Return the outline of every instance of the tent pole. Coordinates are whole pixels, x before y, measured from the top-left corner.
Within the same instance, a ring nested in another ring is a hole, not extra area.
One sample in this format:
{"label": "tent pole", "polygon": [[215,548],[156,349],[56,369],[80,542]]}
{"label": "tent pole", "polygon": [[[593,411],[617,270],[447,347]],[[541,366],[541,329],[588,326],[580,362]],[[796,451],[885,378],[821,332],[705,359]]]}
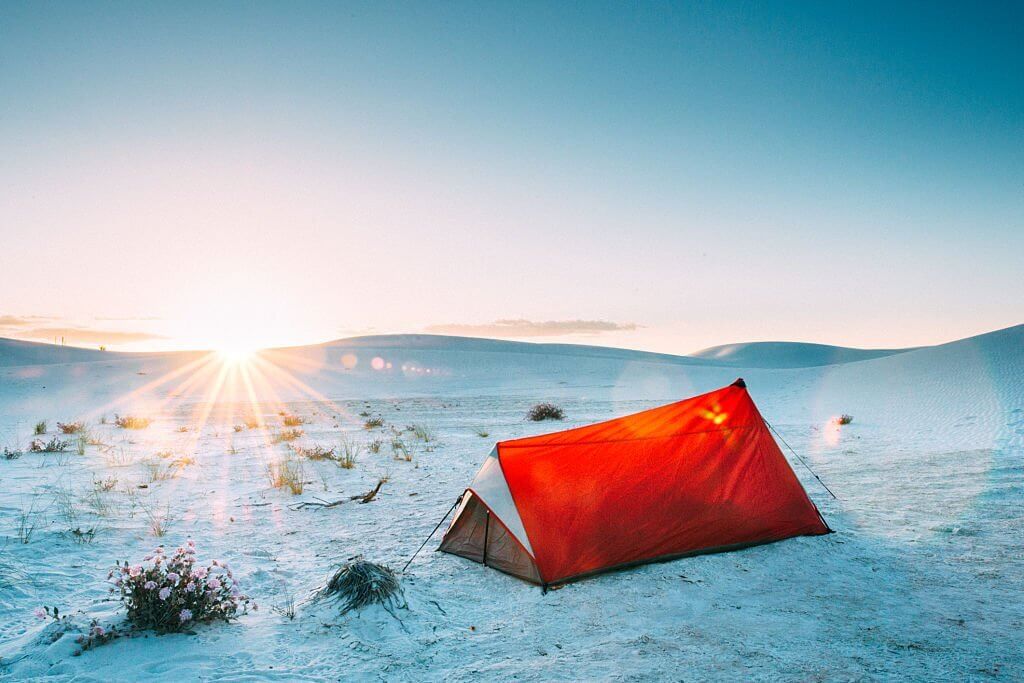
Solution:
{"label": "tent pole", "polygon": [[464,496],[460,495],[452,506],[445,514],[427,537],[406,563],[401,571],[404,573],[413,560],[437,531],[454,509],[461,501]]}
{"label": "tent pole", "polygon": [[763,420],[769,428],[793,454],[822,486],[834,499],[838,500],[837,496],[833,493],[803,459],[774,428],[767,420]]}
{"label": "tent pole", "polygon": [[489,532],[489,527],[490,511],[486,509],[485,522],[485,530],[483,548],[483,555],[482,564],[487,567],[487,551]]}

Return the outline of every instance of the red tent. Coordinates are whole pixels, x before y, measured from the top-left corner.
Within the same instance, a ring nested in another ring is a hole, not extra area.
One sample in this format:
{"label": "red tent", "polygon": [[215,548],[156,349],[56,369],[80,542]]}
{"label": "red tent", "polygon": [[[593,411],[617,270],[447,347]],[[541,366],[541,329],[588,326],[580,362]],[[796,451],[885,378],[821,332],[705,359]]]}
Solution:
{"label": "red tent", "polygon": [[440,548],[545,587],[607,570],[690,555],[732,550],[798,536],[824,534],[830,531],[767,429],[742,380],[730,386],[686,400],[593,425],[498,443],[463,496]]}

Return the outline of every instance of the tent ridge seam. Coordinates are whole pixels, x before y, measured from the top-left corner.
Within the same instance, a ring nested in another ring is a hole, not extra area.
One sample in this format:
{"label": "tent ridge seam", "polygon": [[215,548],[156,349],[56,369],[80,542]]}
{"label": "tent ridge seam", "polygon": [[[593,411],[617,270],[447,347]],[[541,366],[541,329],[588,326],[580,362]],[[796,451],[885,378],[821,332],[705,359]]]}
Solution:
{"label": "tent ridge seam", "polygon": [[[684,436],[731,431],[756,428],[758,424],[749,425],[679,433],[663,436],[657,436],[609,439],[586,441],[577,441],[561,444],[557,443],[535,444],[518,444],[514,442],[499,442],[499,450],[507,448],[535,448],[543,446],[549,447],[586,445],[606,443],[617,443],[676,438]],[[539,435],[535,437],[525,437],[528,439],[539,438],[545,435]],[[558,434],[563,432],[555,432],[552,434]]]}

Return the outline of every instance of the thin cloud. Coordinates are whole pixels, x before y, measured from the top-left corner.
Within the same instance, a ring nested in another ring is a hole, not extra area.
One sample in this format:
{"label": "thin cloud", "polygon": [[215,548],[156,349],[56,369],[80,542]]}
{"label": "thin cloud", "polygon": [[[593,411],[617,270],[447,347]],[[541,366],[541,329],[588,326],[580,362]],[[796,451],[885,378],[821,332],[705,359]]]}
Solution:
{"label": "thin cloud", "polygon": [[156,316],[127,316],[123,317],[94,317],[91,319],[98,321],[154,321],[163,320],[163,318]]}
{"label": "thin cloud", "polygon": [[44,316],[26,316],[0,315],[0,327],[15,327],[39,324],[39,321],[46,320],[51,320],[51,318]]}
{"label": "thin cloud", "polygon": [[598,335],[612,332],[637,330],[639,326],[634,323],[619,323],[611,321],[597,320],[531,321],[524,319],[504,319],[482,324],[462,324],[456,323],[431,325],[424,329],[428,332],[442,334],[473,336],[508,337],[539,337],[581,335]]}
{"label": "thin cloud", "polygon": [[63,338],[65,344],[121,344],[162,339],[167,339],[164,336],[142,332],[102,330],[86,328],[70,327],[42,327],[17,332],[16,337],[24,339],[50,341]]}

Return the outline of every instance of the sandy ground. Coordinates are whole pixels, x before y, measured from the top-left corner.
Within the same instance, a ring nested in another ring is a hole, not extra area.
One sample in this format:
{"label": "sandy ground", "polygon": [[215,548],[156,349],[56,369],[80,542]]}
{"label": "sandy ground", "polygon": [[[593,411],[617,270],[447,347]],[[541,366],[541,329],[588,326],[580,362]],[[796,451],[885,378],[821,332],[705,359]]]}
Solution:
{"label": "sandy ground", "polygon": [[[264,361],[283,369],[250,384],[259,407],[252,407],[242,371],[194,367],[158,383],[195,359],[169,356],[24,365],[9,360],[0,367],[0,446],[26,447],[36,420],[47,419],[51,438],[58,420],[86,419],[98,444],[60,454],[27,453],[0,466],[0,678],[92,681],[157,679],[204,680],[687,680],[713,678],[767,680],[1024,679],[1024,654],[1019,638],[1024,616],[1024,327],[952,344],[824,367],[739,369],[704,361],[624,354],[526,353],[517,347],[422,349],[381,343],[298,350]],[[613,573],[548,592],[456,557],[433,552],[438,536],[402,577],[408,606],[394,618],[379,608],[348,615],[304,600],[340,562],[357,555],[400,568],[470,480],[494,441],[552,430],[522,419],[530,404],[555,399],[569,416],[562,428],[614,417],[729,383],[741,374],[765,416],[840,497],[834,501],[792,457],[798,476],[837,533]],[[113,561],[140,559],[158,543],[175,546],[194,538],[201,557],[228,560],[261,608],[228,625],[199,626],[194,635],[132,636],[74,657],[74,627],[67,633],[31,614],[39,605],[57,605],[79,625],[122,619],[104,578]],[[306,419],[299,445],[353,443],[362,447],[355,469],[305,461],[302,495],[270,487],[266,467],[290,452],[267,437],[280,430],[281,409]],[[298,500],[333,500],[369,490],[382,476],[388,479],[376,501],[321,510],[292,509]],[[147,415],[155,421],[145,430],[122,430],[108,423],[115,412]],[[392,427],[410,450],[411,460],[394,457]],[[830,428],[829,418],[844,411],[855,416],[851,426]],[[367,431],[360,412],[384,417],[385,427]],[[267,429],[232,428],[257,413]],[[92,541],[76,540],[74,528],[96,530]],[[429,442],[405,429],[412,424],[428,428]],[[294,620],[280,613],[291,600],[299,604]],[[378,454],[367,448],[378,437],[384,444]],[[393,364],[375,371],[373,357]]]}

